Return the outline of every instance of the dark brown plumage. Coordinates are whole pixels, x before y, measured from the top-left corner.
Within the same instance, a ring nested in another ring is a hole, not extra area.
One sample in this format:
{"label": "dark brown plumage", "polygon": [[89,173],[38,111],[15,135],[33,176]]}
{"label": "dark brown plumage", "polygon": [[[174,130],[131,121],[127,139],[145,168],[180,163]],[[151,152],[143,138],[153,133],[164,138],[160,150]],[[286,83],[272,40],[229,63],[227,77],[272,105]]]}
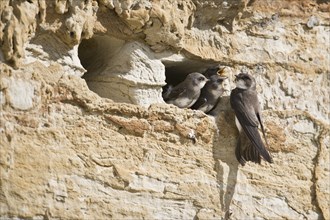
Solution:
{"label": "dark brown plumage", "polygon": [[228,77],[224,77],[219,75],[211,75],[210,79],[203,88],[202,87],[201,93],[198,99],[192,107],[192,109],[195,109],[200,110],[206,113],[210,112],[213,108],[214,109],[218,102],[220,97],[224,93],[223,82]]}
{"label": "dark brown plumage", "polygon": [[208,80],[205,76],[200,73],[196,72],[195,72],[188,74],[184,81],[180,83],[174,87],[169,86],[167,91],[163,94],[164,101],[169,104],[172,104],[180,108],[188,108],[192,106],[197,100],[200,95],[201,90],[205,85]]}
{"label": "dark brown plumage", "polygon": [[236,148],[236,156],[241,165],[245,165],[246,161],[251,161],[257,163],[261,163],[261,157],[267,161],[267,162],[272,163],[273,161],[271,156],[267,150],[265,145],[262,140],[258,130],[259,124],[266,142],[265,134],[264,129],[261,118],[261,113],[257,94],[256,89],[256,84],[255,80],[251,75],[242,73],[236,76],[236,87],[231,93],[230,98],[231,108],[235,111],[236,119],[236,124],[239,130],[240,134]]}

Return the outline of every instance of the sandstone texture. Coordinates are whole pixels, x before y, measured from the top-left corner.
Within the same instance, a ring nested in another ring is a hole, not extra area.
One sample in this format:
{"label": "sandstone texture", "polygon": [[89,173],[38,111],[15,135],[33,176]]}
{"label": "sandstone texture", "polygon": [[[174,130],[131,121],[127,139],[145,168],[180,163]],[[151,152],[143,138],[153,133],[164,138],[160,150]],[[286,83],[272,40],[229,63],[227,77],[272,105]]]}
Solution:
{"label": "sandstone texture", "polygon": [[[329,96],[330,76],[330,3],[325,0],[231,0],[185,0],[1,0],[0,5],[0,181],[0,219],[316,219],[330,219],[330,100]],[[235,157],[237,132],[229,102],[230,91],[234,86],[233,79],[238,72],[248,72],[256,78],[270,150],[275,163],[239,165]],[[162,101],[162,87],[168,83],[178,83],[190,72],[201,71],[218,64],[226,67],[227,81],[225,94],[211,116],[191,109],[180,109]]]}

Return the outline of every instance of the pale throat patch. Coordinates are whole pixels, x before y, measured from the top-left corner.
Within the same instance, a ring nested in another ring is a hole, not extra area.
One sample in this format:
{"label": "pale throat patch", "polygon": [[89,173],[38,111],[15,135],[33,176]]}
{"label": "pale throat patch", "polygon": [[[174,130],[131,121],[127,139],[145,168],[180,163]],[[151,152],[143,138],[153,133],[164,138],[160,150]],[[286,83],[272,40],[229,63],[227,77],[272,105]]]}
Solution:
{"label": "pale throat patch", "polygon": [[241,79],[236,82],[236,87],[242,89],[247,89],[247,87],[244,81],[245,80],[241,80]]}
{"label": "pale throat patch", "polygon": [[211,94],[214,94],[212,95],[217,96],[223,93],[223,88],[219,87],[221,88],[213,89],[211,90]]}
{"label": "pale throat patch", "polygon": [[204,82],[199,83],[199,89],[201,89],[205,86],[206,82],[207,81],[202,81]]}

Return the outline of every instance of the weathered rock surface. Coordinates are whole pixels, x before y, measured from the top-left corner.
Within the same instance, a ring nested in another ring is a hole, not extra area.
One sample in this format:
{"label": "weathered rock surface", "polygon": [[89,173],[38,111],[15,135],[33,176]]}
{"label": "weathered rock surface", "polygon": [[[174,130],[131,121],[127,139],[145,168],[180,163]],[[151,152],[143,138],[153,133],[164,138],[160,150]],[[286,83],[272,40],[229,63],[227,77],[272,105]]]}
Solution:
{"label": "weathered rock surface", "polygon": [[[149,106],[152,103],[159,103],[164,102],[161,95],[162,91],[162,88],[165,84],[165,67],[160,60],[155,58],[149,48],[142,44],[137,42],[127,43],[125,45],[124,41],[120,41],[111,39],[103,39],[106,37],[95,37],[87,43],[86,48],[80,53],[82,58],[86,53],[86,58],[82,59],[83,63],[87,63],[89,74],[86,74],[85,78],[88,83],[89,88],[103,97],[107,97],[117,102],[123,102]],[[90,55],[99,53],[100,51],[104,51],[104,55],[100,60],[100,56],[95,56],[89,57]],[[109,42],[108,46],[106,46],[105,42]]]}
{"label": "weathered rock surface", "polygon": [[[12,1],[0,1],[0,61],[0,147],[0,219],[234,219],[330,219],[330,127],[329,123],[330,27],[330,4],[326,1],[280,1],[214,0],[168,1],[68,0],[54,1],[46,0]],[[215,64],[226,66],[229,79],[226,86],[232,88],[234,75],[241,71],[249,72],[256,77],[269,145],[275,163],[258,165],[250,163],[243,167],[237,163],[234,153],[237,134],[227,92],[214,112],[215,118],[198,111],[180,109],[164,103],[161,94],[165,81],[179,82],[188,72],[201,71]]]}

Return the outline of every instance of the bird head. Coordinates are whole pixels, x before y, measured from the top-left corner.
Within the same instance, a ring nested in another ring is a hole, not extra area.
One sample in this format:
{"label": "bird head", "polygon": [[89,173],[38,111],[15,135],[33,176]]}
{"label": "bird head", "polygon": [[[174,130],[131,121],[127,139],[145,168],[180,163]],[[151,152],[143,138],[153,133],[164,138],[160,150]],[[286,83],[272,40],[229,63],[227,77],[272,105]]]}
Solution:
{"label": "bird head", "polygon": [[202,89],[205,85],[208,80],[205,76],[200,73],[196,72],[192,72],[194,73],[190,73],[187,78],[191,81],[193,86],[199,88],[197,89]]}
{"label": "bird head", "polygon": [[217,75],[213,75],[210,77],[210,81],[208,81],[206,86],[208,86],[210,90],[214,90],[221,91],[223,90],[223,81],[229,77]]}
{"label": "bird head", "polygon": [[246,73],[241,73],[235,76],[236,87],[244,90],[251,88],[256,88],[256,83],[254,77]]}
{"label": "bird head", "polygon": [[219,64],[220,65],[213,66],[208,68],[208,69],[202,74],[209,78],[213,75],[218,75],[223,76],[227,73],[225,73],[226,71],[226,67],[224,67]]}
{"label": "bird head", "polygon": [[205,86],[205,90],[206,88],[207,90],[215,95],[221,95],[224,91],[223,85],[223,81],[229,77],[214,75],[210,77],[210,81],[207,82]]}

